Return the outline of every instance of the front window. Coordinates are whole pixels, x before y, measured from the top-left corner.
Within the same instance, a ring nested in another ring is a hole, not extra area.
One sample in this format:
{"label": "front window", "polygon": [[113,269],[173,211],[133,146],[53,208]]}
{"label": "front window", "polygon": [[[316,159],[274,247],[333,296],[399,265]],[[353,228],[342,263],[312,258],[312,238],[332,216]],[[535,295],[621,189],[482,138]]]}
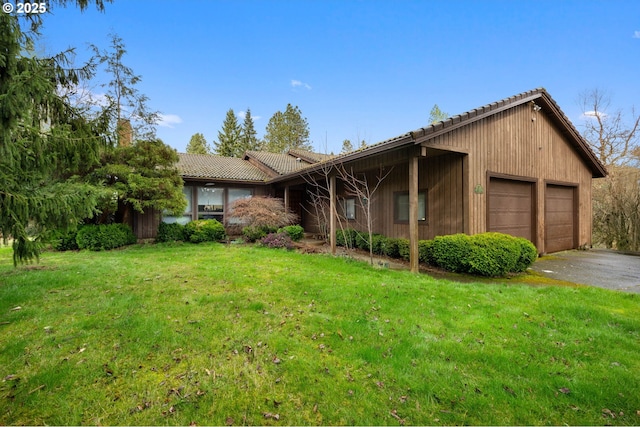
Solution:
{"label": "front window", "polygon": [[182,216],[177,216],[163,215],[163,222],[168,223],[179,223],[183,225],[191,221],[192,219],[192,200],[193,198],[192,187],[188,186],[183,186],[182,192],[184,196],[187,201],[187,205],[184,212]]}
{"label": "front window", "polygon": [[355,198],[347,198],[343,200],[343,214],[346,220],[355,220],[356,218],[356,207]]}
{"label": "front window", "polygon": [[[409,222],[409,192],[399,192],[394,194],[394,212],[395,222]],[[418,221],[427,221],[426,196],[426,190],[423,190],[418,193]]]}
{"label": "front window", "polygon": [[[228,189],[228,207],[232,207],[235,201],[252,197],[252,191],[249,189]],[[232,218],[227,215],[227,220],[228,224],[240,224],[240,221],[236,218]],[[229,208],[226,213],[229,214]]]}
{"label": "front window", "polygon": [[207,187],[198,187],[197,197],[198,203],[198,219],[216,219],[222,222],[224,213],[224,189],[211,187],[205,186]]}

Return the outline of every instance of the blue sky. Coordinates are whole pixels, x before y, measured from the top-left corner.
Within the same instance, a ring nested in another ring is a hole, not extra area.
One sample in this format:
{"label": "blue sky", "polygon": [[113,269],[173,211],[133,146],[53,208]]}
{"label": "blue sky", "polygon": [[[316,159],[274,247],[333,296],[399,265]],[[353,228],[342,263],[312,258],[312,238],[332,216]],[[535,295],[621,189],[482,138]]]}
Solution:
{"label": "blue sky", "polygon": [[596,88],[610,92],[615,107],[629,110],[640,97],[640,1],[617,1],[526,0],[516,1],[329,1],[115,0],[104,13],[57,7],[45,19],[41,49],[51,53],[76,46],[79,59],[89,56],[88,43],[106,48],[113,31],[123,39],[129,52],[123,61],[143,77],[138,89],[149,97],[149,106],[165,115],[165,122],[157,128],[160,139],[182,152],[193,133],[202,132],[210,143],[216,139],[228,108],[239,114],[250,107],[259,136],[263,135],[270,116],[290,103],[299,107],[309,123],[311,141],[318,152],[340,152],[343,139],[375,143],[427,125],[429,113],[435,103],[451,116],[538,87],[545,87],[576,126],[580,127],[581,109],[578,100],[581,93]]}

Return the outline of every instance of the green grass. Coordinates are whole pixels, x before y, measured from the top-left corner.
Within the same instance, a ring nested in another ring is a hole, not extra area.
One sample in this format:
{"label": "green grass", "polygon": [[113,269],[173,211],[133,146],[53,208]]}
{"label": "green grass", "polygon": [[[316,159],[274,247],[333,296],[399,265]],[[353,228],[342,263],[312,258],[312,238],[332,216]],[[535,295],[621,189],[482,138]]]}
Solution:
{"label": "green grass", "polygon": [[405,272],[372,268],[361,262],[240,245],[202,244],[163,244],[131,247],[109,252],[44,253],[39,264],[13,269],[10,248],[0,248],[0,424],[222,425],[229,424],[291,425],[342,424],[377,425],[454,424],[585,425],[602,424],[634,425],[640,423],[640,297],[601,289],[520,285],[511,280],[500,283],[458,283]]}

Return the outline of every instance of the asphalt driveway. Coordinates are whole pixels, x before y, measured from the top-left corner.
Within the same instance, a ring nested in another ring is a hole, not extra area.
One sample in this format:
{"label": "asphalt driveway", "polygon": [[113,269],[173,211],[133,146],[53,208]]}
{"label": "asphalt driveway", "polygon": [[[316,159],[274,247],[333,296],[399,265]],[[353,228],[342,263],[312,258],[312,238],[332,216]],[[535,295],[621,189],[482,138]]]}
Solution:
{"label": "asphalt driveway", "polygon": [[640,293],[640,256],[620,253],[608,250],[594,249],[586,251],[580,251],[574,250],[555,253],[540,258],[533,264],[532,269],[550,278],[626,292]]}

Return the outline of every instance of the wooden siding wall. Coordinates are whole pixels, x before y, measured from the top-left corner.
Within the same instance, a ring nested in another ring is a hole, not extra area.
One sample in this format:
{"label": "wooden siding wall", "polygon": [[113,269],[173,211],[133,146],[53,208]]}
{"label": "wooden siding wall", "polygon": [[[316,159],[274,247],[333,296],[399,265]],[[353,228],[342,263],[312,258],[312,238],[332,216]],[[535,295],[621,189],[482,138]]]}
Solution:
{"label": "wooden siding wall", "polygon": [[[419,223],[419,239],[430,239],[438,235],[459,233],[464,231],[463,198],[463,166],[462,154],[446,154],[441,156],[419,159],[419,191],[427,190],[427,221]],[[396,192],[408,192],[408,163],[402,162],[408,154],[404,149],[390,155],[362,161],[352,166],[354,170],[367,170],[367,181],[373,186],[377,181],[377,176],[381,176],[391,170],[374,195],[372,207],[373,231],[388,236],[409,238],[409,224],[394,222],[394,200]],[[344,227],[366,230],[366,218],[360,206],[356,203],[356,220],[339,219]],[[306,230],[316,232],[317,221],[309,215],[304,225]],[[344,184],[338,178],[337,193],[339,198],[349,197]],[[312,210],[308,204],[307,209]]]}
{"label": "wooden siding wall", "polygon": [[133,229],[134,233],[138,239],[148,239],[155,238],[157,233],[158,227],[160,223],[161,213],[155,209],[150,208],[145,210],[144,214],[137,212],[134,213]]}
{"label": "wooden siding wall", "polygon": [[[530,104],[525,104],[497,114],[434,139],[430,143],[460,147],[468,150],[469,172],[468,198],[469,202],[469,233],[474,234],[486,231],[487,217],[487,193],[490,174],[503,175],[533,179],[536,183],[535,207],[538,213],[536,217],[536,228],[538,249],[544,253],[544,196],[546,184],[551,183],[576,185],[578,189],[578,245],[591,244],[591,189],[592,175],[590,171],[545,113],[544,109],[535,113]],[[481,193],[474,192],[474,188],[479,185],[485,190]]]}

